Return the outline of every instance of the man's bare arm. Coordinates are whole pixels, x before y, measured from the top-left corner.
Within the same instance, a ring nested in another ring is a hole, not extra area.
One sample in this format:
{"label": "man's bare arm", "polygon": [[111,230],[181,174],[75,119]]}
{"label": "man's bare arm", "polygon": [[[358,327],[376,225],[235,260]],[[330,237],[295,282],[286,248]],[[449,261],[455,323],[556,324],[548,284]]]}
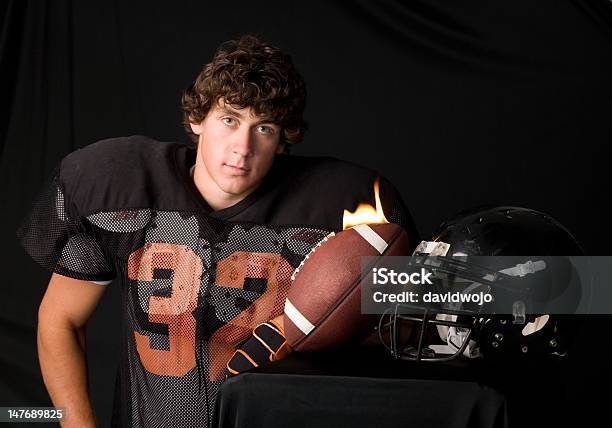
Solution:
{"label": "man's bare arm", "polygon": [[95,427],[95,422],[88,392],[85,350],[85,326],[107,287],[86,281],[77,280],[53,273],[39,310],[38,329],[38,354],[44,381],[54,405],[65,408],[65,418],[62,427]]}

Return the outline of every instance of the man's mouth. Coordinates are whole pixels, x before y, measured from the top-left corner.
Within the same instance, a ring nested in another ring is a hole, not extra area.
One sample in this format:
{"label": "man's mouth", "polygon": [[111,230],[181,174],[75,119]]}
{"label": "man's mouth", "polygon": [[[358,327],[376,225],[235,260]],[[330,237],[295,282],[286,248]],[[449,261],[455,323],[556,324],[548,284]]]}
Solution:
{"label": "man's mouth", "polygon": [[250,169],[244,165],[236,164],[231,164],[226,163],[222,164],[232,172],[236,174],[242,175],[248,173]]}

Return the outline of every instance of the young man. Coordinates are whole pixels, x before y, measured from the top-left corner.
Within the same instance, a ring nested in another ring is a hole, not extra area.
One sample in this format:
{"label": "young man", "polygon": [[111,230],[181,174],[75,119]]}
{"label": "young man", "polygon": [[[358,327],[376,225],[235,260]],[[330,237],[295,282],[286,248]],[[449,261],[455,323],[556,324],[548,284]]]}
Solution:
{"label": "young man", "polygon": [[[87,389],[84,327],[109,283],[122,287],[122,352],[116,391],[113,425],[125,426],[169,426],[198,427],[209,426],[216,393],[226,374],[226,365],[239,345],[247,342],[256,327],[272,319],[270,331],[283,332],[280,320],[292,273],[308,253],[328,232],[341,230],[344,209],[353,211],[362,201],[374,205],[373,185],[379,175],[369,170],[329,158],[304,158],[285,155],[291,145],[300,142],[306,128],[302,115],[305,103],[305,85],[286,54],[252,36],[224,43],[183,96],[184,123],[197,146],[158,142],[142,136],[105,140],[80,149],[63,159],[49,188],[43,193],[19,233],[24,246],[34,259],[54,271],[39,311],[38,347],[44,380],[55,406],[67,407],[65,426],[95,426]],[[402,225],[417,244],[418,238],[412,219],[394,188],[381,178],[381,200],[387,220]]]}

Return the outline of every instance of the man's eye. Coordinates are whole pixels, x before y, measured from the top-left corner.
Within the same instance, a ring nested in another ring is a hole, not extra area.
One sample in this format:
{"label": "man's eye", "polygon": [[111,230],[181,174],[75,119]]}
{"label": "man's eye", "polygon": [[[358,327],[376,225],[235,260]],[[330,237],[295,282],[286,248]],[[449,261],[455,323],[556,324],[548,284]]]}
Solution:
{"label": "man's eye", "polygon": [[274,133],[274,129],[272,127],[268,126],[261,125],[257,127],[257,131],[263,134],[270,135],[271,135]]}
{"label": "man's eye", "polygon": [[235,124],[235,119],[230,117],[226,117],[222,119],[223,123],[229,126],[231,126]]}

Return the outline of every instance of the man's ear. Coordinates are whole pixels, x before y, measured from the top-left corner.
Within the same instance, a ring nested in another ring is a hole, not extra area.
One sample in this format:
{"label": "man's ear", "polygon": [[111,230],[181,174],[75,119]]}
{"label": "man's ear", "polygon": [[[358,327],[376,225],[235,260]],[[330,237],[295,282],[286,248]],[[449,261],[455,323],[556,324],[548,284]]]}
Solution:
{"label": "man's ear", "polygon": [[192,131],[194,134],[199,136],[202,132],[203,127],[202,124],[203,123],[198,123],[190,122],[190,126]]}

